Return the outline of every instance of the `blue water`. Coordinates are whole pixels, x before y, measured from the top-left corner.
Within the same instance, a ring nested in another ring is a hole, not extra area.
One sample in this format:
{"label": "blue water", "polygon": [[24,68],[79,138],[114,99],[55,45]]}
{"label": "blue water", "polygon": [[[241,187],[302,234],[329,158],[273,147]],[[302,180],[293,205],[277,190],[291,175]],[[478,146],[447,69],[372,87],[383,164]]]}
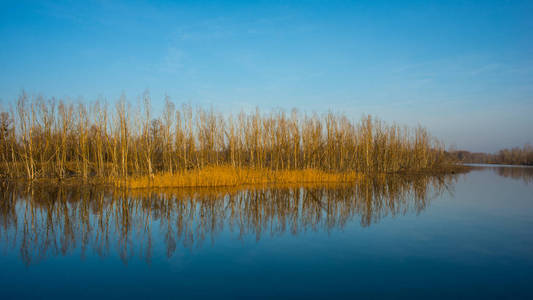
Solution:
{"label": "blue water", "polygon": [[370,182],[352,187],[264,188],[252,191],[163,191],[135,195],[81,188],[56,189],[40,187],[27,188],[21,187],[5,188],[0,204],[0,298],[241,298],[263,297],[322,298],[483,298],[533,299],[533,168],[477,167],[469,173],[434,179],[401,179],[397,182]]}

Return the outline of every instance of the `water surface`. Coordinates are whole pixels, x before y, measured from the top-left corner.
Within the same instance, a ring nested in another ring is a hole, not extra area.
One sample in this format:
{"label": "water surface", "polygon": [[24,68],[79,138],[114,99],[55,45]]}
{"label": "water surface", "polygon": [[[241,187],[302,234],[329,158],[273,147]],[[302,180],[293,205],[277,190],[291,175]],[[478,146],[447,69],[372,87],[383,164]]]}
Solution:
{"label": "water surface", "polygon": [[285,296],[303,298],[347,297],[410,298],[414,297],[449,298],[533,298],[533,168],[521,168],[476,166],[467,174],[432,177],[398,177],[370,179],[355,185],[250,188],[243,190],[171,190],[124,192],[87,187],[4,186],[0,207],[0,298],[41,297],[79,298],[158,297],[170,298],[225,297],[237,298]]}

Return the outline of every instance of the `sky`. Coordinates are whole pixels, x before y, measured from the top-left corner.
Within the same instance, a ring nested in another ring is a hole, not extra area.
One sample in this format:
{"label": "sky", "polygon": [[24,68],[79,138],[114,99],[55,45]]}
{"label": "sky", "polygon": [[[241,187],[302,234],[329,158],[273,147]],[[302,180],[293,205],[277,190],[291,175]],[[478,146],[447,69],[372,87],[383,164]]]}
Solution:
{"label": "sky", "polygon": [[111,102],[124,95],[134,104],[144,91],[149,90],[156,110],[162,106],[166,94],[177,104],[186,103],[214,108],[224,113],[252,110],[258,107],[263,110],[295,108],[302,112],[340,112],[358,120],[363,114],[371,114],[387,122],[415,126],[419,124],[428,128],[432,134],[453,148],[489,152],[533,142],[533,1],[242,1],[0,1],[0,105],[5,108],[14,103],[23,90],[30,95],[87,101],[104,98]]}

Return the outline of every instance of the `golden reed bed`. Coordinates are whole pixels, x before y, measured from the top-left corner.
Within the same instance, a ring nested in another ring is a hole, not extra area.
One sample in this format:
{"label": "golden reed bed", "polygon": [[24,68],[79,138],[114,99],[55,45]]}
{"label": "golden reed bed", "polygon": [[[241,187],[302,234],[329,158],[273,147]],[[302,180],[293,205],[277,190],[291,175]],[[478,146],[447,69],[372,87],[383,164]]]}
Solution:
{"label": "golden reed bed", "polygon": [[360,173],[352,172],[338,172],[332,173],[314,169],[292,170],[278,170],[243,168],[236,168],[229,166],[215,166],[194,170],[177,172],[172,174],[168,173],[162,173],[151,176],[139,176],[113,180],[113,184],[118,187],[141,188],[199,187],[213,187],[267,184],[326,183],[354,182],[361,179],[364,175]]}

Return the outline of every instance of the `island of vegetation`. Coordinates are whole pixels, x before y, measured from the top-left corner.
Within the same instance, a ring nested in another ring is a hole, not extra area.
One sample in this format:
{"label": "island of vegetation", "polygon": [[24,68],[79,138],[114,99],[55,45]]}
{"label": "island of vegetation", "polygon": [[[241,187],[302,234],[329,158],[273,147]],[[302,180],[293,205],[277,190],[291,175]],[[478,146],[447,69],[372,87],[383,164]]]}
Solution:
{"label": "island of vegetation", "polygon": [[341,114],[304,114],[293,110],[289,113],[280,109],[267,112],[242,112],[235,114],[224,114],[208,109],[186,105],[178,108],[167,98],[161,114],[153,116],[149,92],[145,92],[133,106],[123,96],[111,106],[104,101],[85,101],[71,102],[40,97],[29,97],[23,92],[14,105],[0,113],[0,176],[10,179],[65,181],[70,178],[105,183],[120,187],[138,188],[149,187],[204,187],[280,183],[343,182],[357,181],[363,177],[399,173],[442,172],[454,167],[454,161],[445,151],[443,143],[434,138],[421,126],[411,128],[385,123],[370,116],[354,121]]}

